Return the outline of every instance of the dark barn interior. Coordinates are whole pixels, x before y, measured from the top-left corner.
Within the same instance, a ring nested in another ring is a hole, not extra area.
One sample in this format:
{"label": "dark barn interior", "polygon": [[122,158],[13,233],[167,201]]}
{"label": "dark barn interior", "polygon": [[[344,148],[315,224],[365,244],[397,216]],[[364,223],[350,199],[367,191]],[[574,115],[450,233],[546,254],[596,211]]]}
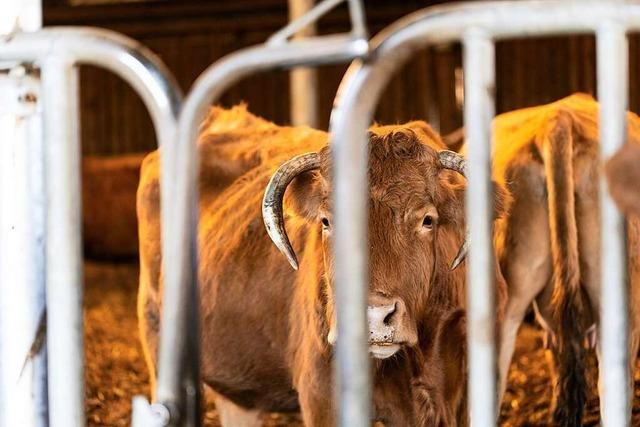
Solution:
{"label": "dark barn interior", "polygon": [[[81,123],[83,159],[83,220],[86,261],[85,322],[87,369],[86,405],[88,425],[129,425],[131,396],[148,393],[148,379],[137,336],[135,301],[137,281],[137,237],[135,211],[135,195],[142,156],[155,148],[155,138],[149,117],[142,103],[124,82],[105,71],[85,66],[81,72]],[[158,54],[174,74],[185,92],[207,66],[227,54],[261,42],[287,22],[287,3],[283,0],[236,0],[231,2],[199,0],[44,0],[44,25],[87,25],[111,29],[135,38]],[[497,44],[497,113],[547,103],[576,92],[596,93],[595,40],[588,36],[568,37],[506,41]],[[462,74],[460,45],[446,45],[427,50],[412,60],[394,80],[383,97],[375,119],[381,123],[397,123],[417,119],[426,120],[444,136],[462,127]],[[501,410],[502,426],[548,425],[551,390],[546,360],[549,356],[542,345],[542,334],[532,323],[522,327],[510,374],[507,396]],[[222,97],[224,107],[245,102],[251,112],[279,124],[289,123],[289,95],[288,72],[269,72],[243,82]],[[365,0],[367,22],[372,35],[406,14],[443,1],[397,0]],[[323,129],[327,127],[333,99],[346,66],[326,66],[319,70],[320,117]],[[630,110],[640,113],[640,58],[637,54],[640,40],[634,35],[630,40]],[[346,8],[340,7],[319,22],[319,33],[334,33],[347,30],[349,23]],[[273,415],[264,420],[268,426],[302,425],[296,415]],[[596,388],[592,387],[586,420],[589,426],[599,422]],[[205,412],[206,425],[219,425],[215,410],[210,403]],[[640,406],[635,404],[634,421],[640,424]]]}

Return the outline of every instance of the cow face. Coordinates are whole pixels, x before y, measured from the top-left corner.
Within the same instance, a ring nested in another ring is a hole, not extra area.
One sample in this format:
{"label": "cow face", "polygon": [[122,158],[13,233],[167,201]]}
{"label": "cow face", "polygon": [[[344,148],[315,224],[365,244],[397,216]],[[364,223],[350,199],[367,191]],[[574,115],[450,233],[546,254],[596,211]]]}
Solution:
{"label": "cow face", "polygon": [[[464,180],[460,174],[464,169],[464,162],[457,154],[440,152],[431,147],[438,145],[431,138],[438,138],[428,128],[424,130],[395,126],[376,129],[370,133],[369,178],[369,294],[368,317],[370,351],[374,358],[384,359],[393,355],[404,346],[414,346],[418,339],[419,320],[427,309],[430,290],[438,276],[449,274],[451,263],[464,239]],[[317,153],[304,155],[285,163],[273,177],[265,195],[264,212],[265,222],[273,240],[287,257],[294,268],[298,267],[297,260],[284,231],[282,209],[283,189],[292,181],[287,201],[294,212],[311,223],[313,229],[321,235],[321,255],[328,298],[326,314],[330,326],[327,339],[333,344],[337,338],[333,299],[333,225],[330,184],[330,151],[326,148]]]}

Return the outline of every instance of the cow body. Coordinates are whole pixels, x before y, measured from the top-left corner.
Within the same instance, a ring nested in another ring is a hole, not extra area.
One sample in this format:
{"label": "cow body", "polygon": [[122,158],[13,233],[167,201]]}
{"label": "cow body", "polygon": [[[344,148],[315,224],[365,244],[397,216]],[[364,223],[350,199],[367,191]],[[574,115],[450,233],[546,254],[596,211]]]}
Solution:
{"label": "cow body", "polygon": [[[216,403],[231,404],[253,412],[244,419],[255,421],[259,411],[292,411],[301,409],[306,426],[333,425],[332,344],[335,339],[335,316],[333,310],[329,150],[325,133],[305,128],[282,128],[252,116],[241,107],[226,111],[214,108],[198,143],[201,157],[200,216],[198,238],[203,381],[221,397]],[[373,128],[370,134],[370,200],[369,204],[370,274],[369,305],[370,351],[373,356],[374,402],[376,417],[389,426],[431,425],[432,417],[417,415],[412,395],[424,389],[424,371],[440,369],[424,363],[435,360],[429,351],[442,325],[455,311],[464,309],[464,267],[451,271],[450,266],[464,238],[464,179],[458,174],[442,167],[437,153],[446,148],[436,134],[422,121],[405,125]],[[143,344],[149,367],[154,371],[160,306],[160,264],[157,154],[152,154],[143,166],[138,196],[141,251],[141,277],[138,307]],[[298,258],[299,271],[294,271],[266,234],[260,209],[263,196],[275,169],[293,156],[310,152],[318,153],[318,168],[300,174],[290,185],[283,202],[286,233]],[[503,308],[505,286],[497,270],[499,308]],[[465,412],[448,410],[460,423],[466,418]],[[441,376],[428,387],[446,380]],[[462,365],[454,364],[460,375]]]}
{"label": "cow body", "polygon": [[[607,283],[600,284],[600,255],[598,183],[599,170],[598,151],[598,104],[589,96],[578,94],[548,105],[520,110],[498,116],[494,123],[494,179],[508,188],[514,199],[511,211],[502,228],[497,230],[501,243],[498,247],[501,268],[509,287],[508,304],[501,330],[500,361],[501,394],[504,390],[517,330],[529,306],[535,302],[539,321],[547,331],[555,354],[558,373],[557,401],[554,418],[557,425],[580,425],[585,396],[583,343],[590,333],[590,325],[599,323],[601,294],[607,290]],[[637,251],[638,223],[636,217],[629,217],[630,267],[630,372],[633,374],[640,330]],[[640,134],[640,119],[629,112],[629,140],[638,143]]]}

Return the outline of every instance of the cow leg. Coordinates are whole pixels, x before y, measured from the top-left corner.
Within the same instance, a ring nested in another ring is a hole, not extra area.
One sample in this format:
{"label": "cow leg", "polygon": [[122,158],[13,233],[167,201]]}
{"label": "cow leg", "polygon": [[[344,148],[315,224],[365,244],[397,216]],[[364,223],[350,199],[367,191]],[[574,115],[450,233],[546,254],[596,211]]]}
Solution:
{"label": "cow leg", "polygon": [[329,427],[335,425],[335,414],[333,402],[332,371],[332,367],[330,361],[326,360],[311,360],[307,359],[295,383],[298,394],[301,413],[305,427]]}
{"label": "cow leg", "polygon": [[302,417],[305,427],[327,427],[335,425],[334,416],[334,411],[332,403],[332,394],[329,387],[326,393],[319,393],[310,389],[312,386],[308,388],[304,387],[299,388],[299,397]]}
{"label": "cow leg", "polygon": [[629,384],[631,395],[631,405],[633,400],[635,384],[634,377],[637,358],[638,351],[640,347],[640,335],[638,330],[632,330],[629,336],[629,378],[630,384]]}
{"label": "cow leg", "polygon": [[215,395],[215,405],[219,415],[220,421],[222,427],[258,427],[262,425],[261,416],[261,412],[258,410],[250,410],[239,406],[218,394]]}
{"label": "cow leg", "polygon": [[629,358],[630,386],[632,402],[633,404],[634,388],[634,377],[639,347],[640,349],[640,219],[634,215],[630,215],[627,220],[628,261],[630,290],[629,295],[629,341],[630,347]]}
{"label": "cow leg", "polygon": [[531,303],[547,284],[551,273],[548,216],[543,188],[544,184],[539,165],[532,165],[529,167],[523,166],[519,175],[515,177],[511,190],[516,196],[509,219],[508,234],[505,239],[505,246],[500,258],[502,271],[508,287],[508,297],[504,318],[500,328],[498,355],[499,371],[499,401],[501,401],[506,389],[508,372],[513,353],[518,330]]}
{"label": "cow leg", "polygon": [[600,329],[601,297],[602,288],[600,277],[601,273],[600,264],[600,237],[598,232],[601,228],[599,202],[596,196],[597,192],[596,179],[577,182],[575,206],[578,231],[578,248],[580,264],[580,280],[588,298],[593,322],[596,330],[595,347],[598,365],[598,394],[602,399],[602,377],[603,371],[602,366]]}
{"label": "cow leg", "polygon": [[[526,265],[521,265],[517,266],[513,266],[512,278],[518,281],[519,286],[510,289],[505,315],[503,322],[500,329],[500,338],[498,358],[499,368],[499,402],[502,402],[507,383],[509,369],[515,346],[517,334],[528,308],[540,290],[540,285],[545,283],[548,273],[544,273],[540,271],[536,274],[532,274]],[[510,284],[516,282],[509,282],[508,277],[506,281]]]}
{"label": "cow leg", "polygon": [[156,381],[156,368],[158,345],[159,323],[159,305],[154,298],[155,292],[149,288],[148,281],[141,280],[141,284],[139,288],[137,306],[139,336],[143,351],[144,358],[148,369],[151,401],[155,401]]}

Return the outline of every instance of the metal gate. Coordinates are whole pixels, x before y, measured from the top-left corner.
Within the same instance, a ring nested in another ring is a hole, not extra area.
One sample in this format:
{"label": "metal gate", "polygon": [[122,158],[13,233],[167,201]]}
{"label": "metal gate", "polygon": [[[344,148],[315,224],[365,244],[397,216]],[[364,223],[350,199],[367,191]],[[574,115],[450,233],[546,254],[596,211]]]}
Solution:
{"label": "metal gate", "polygon": [[[0,411],[7,409],[19,400],[26,411],[39,414],[29,419],[29,425],[84,425],[84,368],[82,302],[82,270],[80,204],[80,153],[78,103],[78,64],[88,64],[108,69],[130,84],[141,97],[150,113],[161,149],[161,207],[164,286],[162,321],[158,364],[157,403],[149,406],[142,397],[134,399],[133,423],[141,425],[199,425],[199,379],[196,259],[197,193],[198,160],[195,141],[198,127],[208,108],[230,86],[242,78],[261,71],[346,62],[365,56],[369,50],[361,0],[347,0],[353,29],[349,33],[294,40],[288,39],[346,0],[325,0],[271,37],[267,43],[229,55],[206,70],[195,83],[190,95],[183,103],[180,91],[172,76],[157,57],[139,43],[111,31],[85,27],[51,28],[30,32],[14,32],[0,38],[0,70],[36,68],[42,78],[28,78],[0,73],[0,92],[9,95],[7,111],[20,122],[25,115],[34,116],[34,130],[17,142],[25,145],[10,153],[21,165],[10,178],[29,180],[25,211],[28,215],[17,229],[10,221],[0,222],[0,242],[17,242],[26,247],[32,264],[3,262],[0,283],[3,289],[19,286],[29,289],[24,302],[35,307],[27,320],[22,316],[4,317],[11,322],[18,318],[24,323],[12,325],[18,332],[39,322],[31,348],[10,348],[3,342],[2,363],[24,360],[23,369],[16,363],[3,367],[0,395]],[[27,10],[24,15],[17,14],[16,29],[25,18],[40,17],[38,0],[29,0],[27,7],[18,0],[9,5]],[[19,390],[20,396],[9,396],[15,391],[11,381],[23,377],[25,366],[29,366],[29,384]],[[0,195],[1,204],[12,203],[16,190]],[[15,422],[24,425],[26,419],[18,414]],[[43,132],[39,132],[39,114],[42,114]],[[41,343],[46,328],[46,351]],[[5,256],[10,250],[5,244],[2,248]],[[46,287],[46,302],[41,301]]]}
{"label": "metal gate", "polygon": [[[132,40],[108,31],[85,28],[59,28],[16,34],[0,40],[0,63],[36,63],[43,76],[39,89],[43,100],[44,154],[37,145],[32,157],[40,160],[47,187],[32,197],[31,206],[47,216],[43,229],[46,252],[37,258],[47,289],[49,420],[52,425],[80,425],[84,424],[79,199],[79,153],[77,103],[77,65],[81,63],[106,67],[130,83],[142,98],[150,112],[162,150],[162,232],[164,284],[163,307],[158,367],[157,404],[149,405],[142,398],[134,401],[134,422],[138,425],[198,425],[198,335],[196,267],[197,128],[209,105],[217,100],[226,88],[249,74],[271,69],[357,60],[350,68],[338,94],[331,121],[334,162],[336,297],[339,330],[336,363],[337,395],[340,426],[370,426],[371,396],[366,328],[366,200],[367,130],[380,95],[392,76],[418,49],[434,44],[461,41],[464,47],[465,93],[464,115],[468,139],[468,172],[467,212],[470,234],[468,279],[469,400],[472,425],[481,426],[496,424],[495,348],[490,189],[490,122],[494,115],[494,42],[500,39],[574,33],[595,33],[597,39],[598,97],[601,104],[601,158],[609,158],[624,141],[628,83],[628,56],[627,31],[640,29],[640,5],[631,2],[583,1],[527,1],[471,3],[427,9],[400,20],[367,44],[361,1],[348,0],[353,25],[351,33],[289,41],[290,37],[343,0],[326,0],[261,45],[224,57],[201,75],[183,104],[176,84],[155,56]],[[602,298],[603,423],[610,427],[630,424],[627,337],[626,265],[624,219],[610,200],[605,181],[601,178],[602,252],[602,280],[608,287]]]}
{"label": "metal gate", "polygon": [[[24,265],[4,263],[2,288],[30,287],[41,296],[46,285],[45,313],[40,313],[39,327],[33,342],[43,341],[46,329],[46,356],[49,365],[34,379],[36,383],[31,395],[32,407],[23,409],[42,414],[33,424],[59,426],[84,425],[84,368],[82,301],[82,268],[80,202],[80,162],[77,65],[90,64],[110,70],[129,83],[141,97],[150,113],[160,145],[167,148],[173,145],[181,98],[177,85],[156,56],[133,40],[109,31],[77,27],[73,28],[51,28],[30,33],[17,33],[0,40],[0,62],[14,69],[22,64],[28,67],[35,66],[40,70],[41,82],[33,83],[31,92],[25,93],[20,102],[28,101],[36,106],[34,114],[42,114],[43,133],[32,133],[22,141],[26,152],[23,166],[36,184],[28,196],[28,210],[35,213],[32,223],[26,222],[24,231],[3,226],[1,239],[35,246],[36,250],[29,254],[34,265],[26,266],[38,275],[28,282],[14,282],[24,276]],[[45,353],[42,344],[24,353],[15,348],[25,365],[38,354]],[[29,396],[10,396],[13,390],[5,383],[2,390],[3,402],[8,408],[14,399],[28,399]],[[4,373],[19,378],[24,374],[19,369]],[[21,323],[9,326],[25,333]],[[7,194],[2,194],[2,204],[11,202]],[[2,342],[3,348],[11,352],[11,344]],[[32,226],[37,231],[32,235],[27,233]],[[45,388],[48,383],[48,398]]]}
{"label": "metal gate", "polygon": [[[462,42],[465,85],[464,120],[467,138],[468,189],[466,205],[470,248],[467,275],[469,370],[469,403],[471,424],[475,426],[494,426],[497,420],[493,274],[491,222],[491,121],[494,115],[495,73],[494,42],[508,38],[583,33],[594,33],[597,41],[597,65],[598,99],[600,103],[600,150],[602,159],[608,159],[625,141],[625,114],[628,103],[628,53],[627,32],[640,29],[640,4],[627,1],[556,1],[477,2],[425,9],[401,19],[373,39],[370,48],[370,60],[353,63],[341,85],[331,119],[331,136],[334,159],[335,237],[334,241],[338,323],[338,364],[340,426],[370,426],[370,382],[367,367],[365,316],[367,280],[366,239],[367,138],[366,133],[382,91],[395,73],[418,49],[441,43]],[[601,242],[602,283],[608,287],[602,294],[601,328],[599,338],[602,349],[601,375],[604,393],[602,405],[603,425],[610,426],[628,426],[631,414],[627,348],[628,321],[626,249],[623,218],[610,198],[604,178],[600,178]]]}

